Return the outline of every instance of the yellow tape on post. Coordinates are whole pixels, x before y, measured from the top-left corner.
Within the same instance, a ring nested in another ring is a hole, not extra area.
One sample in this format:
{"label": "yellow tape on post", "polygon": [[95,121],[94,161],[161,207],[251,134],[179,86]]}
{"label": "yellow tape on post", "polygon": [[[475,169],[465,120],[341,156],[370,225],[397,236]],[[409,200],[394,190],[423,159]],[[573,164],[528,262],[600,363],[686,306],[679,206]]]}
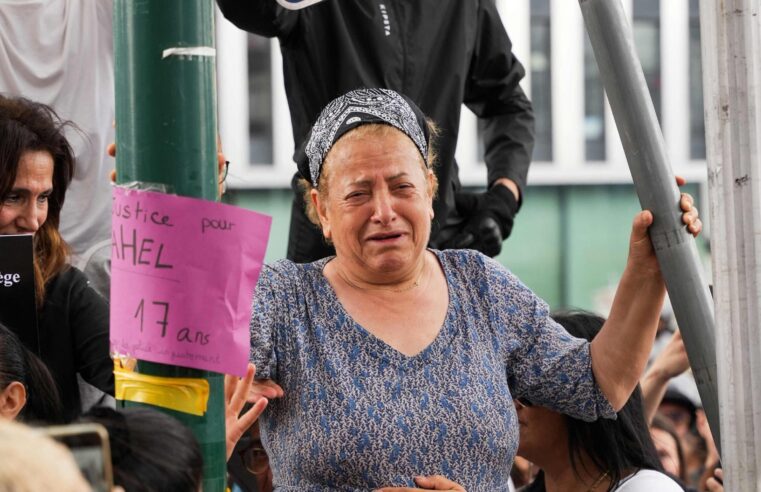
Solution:
{"label": "yellow tape on post", "polygon": [[208,381],[204,379],[186,378],[173,378],[145,375],[121,368],[117,366],[114,371],[115,379],[115,399],[137,402],[161,407],[194,415],[201,416],[206,413],[210,390]]}

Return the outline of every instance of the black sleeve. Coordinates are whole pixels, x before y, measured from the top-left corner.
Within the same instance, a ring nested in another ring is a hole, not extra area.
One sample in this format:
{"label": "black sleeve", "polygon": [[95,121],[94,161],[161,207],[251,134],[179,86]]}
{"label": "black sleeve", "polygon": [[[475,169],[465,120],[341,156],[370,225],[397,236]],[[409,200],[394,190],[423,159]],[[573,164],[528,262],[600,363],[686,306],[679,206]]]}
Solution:
{"label": "black sleeve", "polygon": [[478,17],[477,37],[466,85],[464,102],[484,123],[485,162],[488,170],[488,184],[493,183],[497,179],[503,177],[513,180],[520,188],[524,189],[534,143],[534,117],[531,104],[519,84],[525,73],[524,68],[511,52],[511,43],[500,18],[494,0],[481,0]]}
{"label": "black sleeve", "polygon": [[113,362],[109,354],[110,349],[109,334],[109,303],[91,287],[83,273],[73,268],[74,278],[69,293],[69,324],[73,338],[72,345],[75,356],[75,366],[78,373],[89,383],[110,395],[114,394]]}
{"label": "black sleeve", "polygon": [[241,29],[261,36],[284,38],[288,36],[295,25],[298,17],[297,12],[288,10],[282,7],[274,0],[217,0],[218,5],[225,18]]}

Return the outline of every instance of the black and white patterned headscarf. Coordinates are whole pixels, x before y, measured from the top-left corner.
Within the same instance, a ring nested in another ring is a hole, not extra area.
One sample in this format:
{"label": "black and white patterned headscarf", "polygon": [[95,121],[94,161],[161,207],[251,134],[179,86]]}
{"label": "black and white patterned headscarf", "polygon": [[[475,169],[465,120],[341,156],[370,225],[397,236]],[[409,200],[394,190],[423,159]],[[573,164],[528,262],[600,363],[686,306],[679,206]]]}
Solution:
{"label": "black and white patterned headscarf", "polygon": [[363,124],[378,123],[391,125],[406,134],[414,142],[428,167],[428,148],[429,134],[424,114],[411,100],[392,90],[384,89],[357,89],[337,98],[331,102],[323,109],[312,128],[302,148],[297,152],[296,159],[300,174],[316,187],[318,183],[324,159],[336,141],[347,132]]}

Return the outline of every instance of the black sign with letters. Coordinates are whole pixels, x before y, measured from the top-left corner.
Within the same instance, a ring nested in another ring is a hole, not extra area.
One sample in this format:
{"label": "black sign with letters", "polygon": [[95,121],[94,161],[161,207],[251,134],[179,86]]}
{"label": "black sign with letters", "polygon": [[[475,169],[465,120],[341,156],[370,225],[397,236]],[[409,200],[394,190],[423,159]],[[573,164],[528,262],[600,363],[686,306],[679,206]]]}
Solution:
{"label": "black sign with letters", "polygon": [[40,354],[39,336],[35,300],[35,286],[33,260],[33,235],[0,235],[0,322],[17,334],[26,347],[38,355]]}

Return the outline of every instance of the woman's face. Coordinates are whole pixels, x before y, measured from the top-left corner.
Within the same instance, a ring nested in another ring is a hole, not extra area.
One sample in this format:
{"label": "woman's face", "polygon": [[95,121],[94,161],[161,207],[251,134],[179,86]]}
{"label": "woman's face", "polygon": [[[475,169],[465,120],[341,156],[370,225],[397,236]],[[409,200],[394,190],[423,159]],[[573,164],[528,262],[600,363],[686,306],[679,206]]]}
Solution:
{"label": "woman's face", "polygon": [[559,413],[540,406],[527,406],[516,400],[515,404],[519,425],[519,442],[517,454],[542,468],[546,466],[547,461],[553,459],[557,452],[568,454],[568,450],[566,417]]}
{"label": "woman's face", "polygon": [[51,155],[44,151],[26,151],[20,158],[13,187],[2,199],[0,206],[0,235],[35,233],[46,220],[48,211],[48,201],[53,189],[53,177],[54,163]]}
{"label": "woman's face", "polygon": [[650,430],[652,439],[662,465],[666,472],[678,477],[680,476],[681,468],[678,451],[678,444],[672,435],[666,431],[653,427]]}
{"label": "woman's face", "polygon": [[365,138],[348,138],[350,134],[339,140],[330,151],[326,160],[327,191],[323,201],[317,192],[313,192],[312,198],[317,208],[325,237],[332,240],[339,258],[347,267],[381,275],[411,267],[427,245],[433,216],[432,199],[433,173],[423,168],[422,158],[416,146],[406,135],[395,129],[372,133]]}

